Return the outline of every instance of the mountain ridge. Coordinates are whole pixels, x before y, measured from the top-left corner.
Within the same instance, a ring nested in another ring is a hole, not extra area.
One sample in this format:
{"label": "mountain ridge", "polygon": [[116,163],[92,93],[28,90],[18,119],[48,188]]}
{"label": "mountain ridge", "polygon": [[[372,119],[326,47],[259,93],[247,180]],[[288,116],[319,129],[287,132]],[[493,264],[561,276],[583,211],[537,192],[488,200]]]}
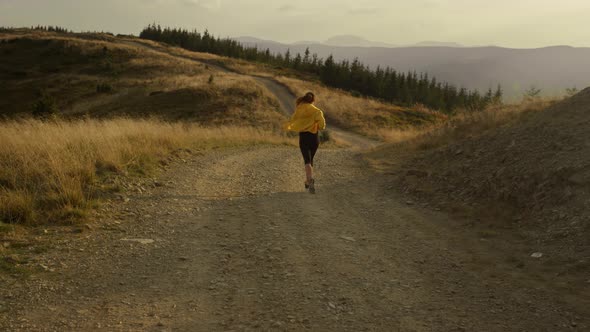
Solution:
{"label": "mountain ridge", "polygon": [[335,35],[323,41],[306,40],[302,40],[289,43],[285,43],[267,39],[260,38],[252,36],[241,36],[232,38],[240,42],[253,43],[272,43],[288,45],[323,45],[341,47],[383,47],[388,48],[411,47],[436,47],[440,46],[449,47],[469,47],[455,42],[426,41],[422,41],[412,44],[395,44],[384,42],[374,41],[355,35]]}

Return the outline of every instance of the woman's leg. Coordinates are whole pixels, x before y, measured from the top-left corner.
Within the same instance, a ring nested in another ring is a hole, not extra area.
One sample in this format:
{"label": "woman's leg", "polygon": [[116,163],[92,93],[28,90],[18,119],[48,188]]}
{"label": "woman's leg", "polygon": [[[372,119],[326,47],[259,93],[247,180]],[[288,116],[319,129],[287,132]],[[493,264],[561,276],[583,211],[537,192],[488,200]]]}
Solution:
{"label": "woman's leg", "polygon": [[319,139],[318,134],[311,134],[308,145],[310,150],[310,159],[308,164],[306,164],[306,175],[308,179],[310,193],[315,194],[315,181],[313,177],[313,163],[314,157],[318,149],[319,145]]}
{"label": "woman's leg", "polygon": [[311,194],[315,194],[315,181],[313,178],[313,165],[310,163],[305,165],[306,176],[307,180],[306,183],[306,187],[309,191]]}
{"label": "woman's leg", "polygon": [[307,163],[309,164],[305,164],[305,165],[306,183],[309,184],[313,178],[313,167],[311,163]]}
{"label": "woman's leg", "polygon": [[[306,174],[309,174],[308,179],[312,179],[313,177],[313,168],[314,158],[317,151],[319,147],[319,138],[318,134],[313,134],[308,138],[310,138],[308,144],[310,156],[309,159],[309,167],[306,166]],[[308,172],[308,168],[309,168],[309,173]]]}
{"label": "woman's leg", "polygon": [[309,184],[313,176],[312,171],[312,152],[309,146],[309,141],[307,137],[306,133],[300,133],[299,147],[302,154],[304,160],[306,179],[306,189]]}

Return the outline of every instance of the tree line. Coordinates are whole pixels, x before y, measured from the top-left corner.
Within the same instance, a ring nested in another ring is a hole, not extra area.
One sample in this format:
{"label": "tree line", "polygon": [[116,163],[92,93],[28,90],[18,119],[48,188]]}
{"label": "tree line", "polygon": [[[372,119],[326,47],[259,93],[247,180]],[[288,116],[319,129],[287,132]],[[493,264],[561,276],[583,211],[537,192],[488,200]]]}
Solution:
{"label": "tree line", "polygon": [[[31,25],[30,30],[37,31],[43,31],[61,33],[72,33],[72,31],[68,30],[68,29],[57,26],[44,26],[38,25],[36,26],[32,26]],[[12,32],[16,30],[17,30],[17,28],[11,27],[0,26],[0,32]]]}
{"label": "tree line", "polygon": [[[96,33],[107,34],[113,36],[115,35],[111,32],[103,31],[82,31],[76,32],[72,30],[62,27],[58,26],[54,26],[48,25],[49,26],[40,25],[35,26],[31,26],[29,29],[32,31],[38,31],[51,32],[63,34],[89,33]],[[20,28],[0,26],[0,32],[14,32]],[[121,34],[117,36],[122,36]]]}
{"label": "tree line", "polygon": [[33,26],[32,25],[31,30],[45,31],[49,32],[66,33],[72,33],[74,32],[65,28],[57,26],[46,26],[36,25],[38,26]]}
{"label": "tree line", "polygon": [[445,82],[441,82],[425,73],[407,72],[399,72],[389,67],[372,69],[362,63],[358,59],[337,61],[331,54],[325,59],[319,58],[317,54],[311,54],[309,48],[302,54],[291,54],[290,49],[283,53],[273,53],[268,49],[263,50],[256,47],[245,46],[233,39],[215,37],[206,30],[202,33],[195,30],[164,28],[155,24],[150,24],[140,32],[140,38],[167,43],[193,51],[209,53],[289,68],[315,75],[327,86],[338,88],[357,94],[373,97],[396,104],[410,106],[417,104],[422,104],[432,109],[447,112],[462,108],[470,110],[481,110],[491,103],[501,103],[503,92],[500,86],[494,91],[490,88],[483,94],[476,90],[469,90],[465,88],[460,88]]}

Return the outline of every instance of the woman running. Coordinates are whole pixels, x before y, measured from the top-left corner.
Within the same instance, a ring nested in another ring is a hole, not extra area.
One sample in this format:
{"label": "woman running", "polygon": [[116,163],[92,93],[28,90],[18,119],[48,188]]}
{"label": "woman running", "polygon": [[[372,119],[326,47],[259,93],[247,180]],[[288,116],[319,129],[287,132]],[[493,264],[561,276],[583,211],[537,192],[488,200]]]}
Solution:
{"label": "woman running", "polygon": [[313,174],[313,160],[319,146],[319,138],[318,134],[319,130],[325,129],[326,125],[325,119],[322,111],[313,104],[315,100],[315,96],[312,92],[308,92],[304,96],[297,99],[295,112],[290,120],[286,125],[286,130],[299,132],[299,146],[304,159],[306,176],[305,187],[310,193],[314,194],[315,190]]}

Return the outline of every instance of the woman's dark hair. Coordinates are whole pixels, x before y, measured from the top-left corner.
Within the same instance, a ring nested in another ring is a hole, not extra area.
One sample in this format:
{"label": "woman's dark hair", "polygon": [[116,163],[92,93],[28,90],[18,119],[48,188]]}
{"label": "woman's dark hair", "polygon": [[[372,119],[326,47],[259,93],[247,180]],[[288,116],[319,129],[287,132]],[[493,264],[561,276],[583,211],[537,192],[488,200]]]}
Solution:
{"label": "woman's dark hair", "polygon": [[304,96],[297,98],[296,104],[298,105],[302,103],[308,103],[310,104],[314,102],[315,100],[315,95],[311,92],[307,92]]}

